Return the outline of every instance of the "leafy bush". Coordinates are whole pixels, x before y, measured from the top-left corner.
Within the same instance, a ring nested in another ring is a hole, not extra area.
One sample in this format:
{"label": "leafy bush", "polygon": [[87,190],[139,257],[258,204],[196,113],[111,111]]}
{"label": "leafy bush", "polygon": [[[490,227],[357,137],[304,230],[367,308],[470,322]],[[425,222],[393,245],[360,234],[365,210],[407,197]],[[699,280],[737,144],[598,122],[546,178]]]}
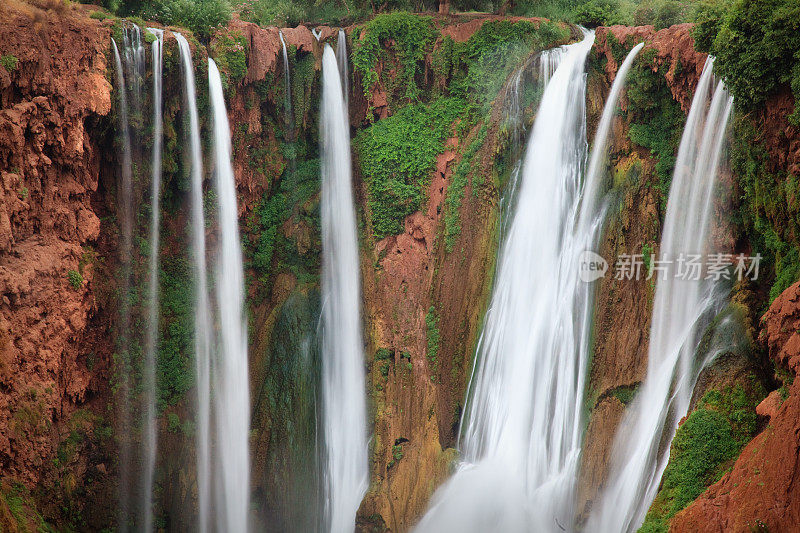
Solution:
{"label": "leafy bush", "polygon": [[636,25],[646,25],[651,24],[657,29],[662,29],[685,21],[688,11],[688,9],[684,2],[679,0],[645,0],[635,10],[633,16],[633,23]]}
{"label": "leafy bush", "polygon": [[425,317],[427,342],[427,357],[431,365],[431,380],[435,382],[435,375],[438,370],[438,354],[441,337],[438,324],[439,318],[435,306],[431,305]]}
{"label": "leafy bush", "polygon": [[226,25],[230,18],[232,10],[228,0],[122,0],[118,3],[113,0],[105,5],[112,11],[121,16],[137,16],[147,20],[159,21],[163,24],[184,27],[190,30],[198,39],[207,42],[215,29]]}
{"label": "leafy bush", "polygon": [[[800,26],[800,4],[795,0],[736,0],[723,19],[711,50],[717,57],[714,69],[725,79],[738,104],[748,109],[761,104],[782,85],[789,84],[794,92],[796,101],[800,101]],[[794,114],[789,118],[796,124],[800,123],[800,108],[796,105]]]}
{"label": "leafy bush", "polygon": [[722,23],[722,17],[724,16],[726,4],[720,0],[704,0],[694,5],[691,19],[695,24],[693,30],[694,46],[699,51],[707,53],[711,51],[714,41]]}
{"label": "leafy bush", "polygon": [[359,133],[355,140],[360,156],[361,171],[368,186],[368,203],[372,217],[373,232],[378,239],[402,232],[403,218],[419,209],[422,204],[429,175],[435,164],[435,157],[442,152],[444,142],[451,130],[452,124],[465,108],[465,101],[457,98],[440,98],[429,105],[417,104],[407,106],[391,117],[381,120]]}
{"label": "leafy bush", "polygon": [[7,54],[9,55],[3,55],[0,59],[0,63],[9,73],[17,69],[18,63],[18,58],[13,55]]}
{"label": "leafy bush", "polygon": [[629,137],[632,142],[650,150],[657,160],[655,167],[659,180],[659,187],[661,194],[661,208],[665,209],[675,162],[675,157],[685,119],[678,103],[674,100],[664,77],[657,72],[653,72],[650,65],[654,56],[654,50],[645,48],[642,52],[631,73],[627,94],[629,101],[627,112],[631,122]]}
{"label": "leafy bush", "polygon": [[67,274],[67,278],[70,285],[73,289],[78,290],[81,288],[83,281],[83,277],[78,271],[74,270],[69,270]]}
{"label": "leafy bush", "polygon": [[260,232],[252,258],[252,266],[263,275],[267,275],[272,262],[279,228],[288,217],[288,211],[285,194],[277,193],[270,197],[264,197],[255,212],[259,225]]}
{"label": "leafy bush", "polygon": [[194,332],[193,311],[194,299],[193,268],[187,260],[179,258],[171,258],[163,261],[160,276],[161,289],[160,310],[161,322],[156,367],[158,398],[159,408],[163,410],[166,406],[172,405],[181,400],[194,383],[194,373],[192,369],[192,361]]}
{"label": "leafy bush", "polygon": [[366,18],[369,10],[366,4],[349,1],[338,2],[307,0],[240,0],[234,3],[238,9],[243,20],[254,22],[262,26],[294,27],[304,22],[312,22],[337,26],[347,26],[358,20]]}
{"label": "leafy bush", "polygon": [[245,76],[247,72],[247,48],[248,44],[247,40],[241,32],[226,32],[218,32],[211,47],[211,53],[219,67],[225,77],[223,81],[227,88],[237,85]]}
{"label": "leafy bush", "polygon": [[475,156],[488,135],[488,127],[484,124],[466,149],[458,166],[453,174],[445,199],[445,213],[444,217],[445,227],[445,248],[449,254],[454,248],[456,239],[461,232],[460,217],[460,210],[469,174],[482,171],[473,167]]}
{"label": "leafy bush", "polygon": [[573,16],[573,20],[578,23],[590,28],[624,23],[618,0],[590,0],[576,8]]}
{"label": "leafy bush", "polygon": [[726,468],[757,431],[757,418],[755,408],[765,395],[764,387],[751,376],[752,384],[747,391],[741,384],[707,392],[700,401],[697,408],[678,429],[672,443],[669,461],[662,478],[662,486],[640,530],[650,532],[667,531],[670,519],[721,477]]}
{"label": "leafy bush", "polygon": [[423,61],[434,39],[434,31],[431,17],[423,17],[404,12],[397,12],[379,15],[364,25],[361,39],[354,43],[352,54],[353,70],[361,75],[363,94],[368,98],[372,87],[379,81],[376,69],[380,57],[388,60],[384,46],[389,40],[393,43],[392,47],[399,62],[400,69],[396,79],[398,83],[405,87],[405,97],[410,100],[416,99],[419,91],[415,79],[418,62]]}

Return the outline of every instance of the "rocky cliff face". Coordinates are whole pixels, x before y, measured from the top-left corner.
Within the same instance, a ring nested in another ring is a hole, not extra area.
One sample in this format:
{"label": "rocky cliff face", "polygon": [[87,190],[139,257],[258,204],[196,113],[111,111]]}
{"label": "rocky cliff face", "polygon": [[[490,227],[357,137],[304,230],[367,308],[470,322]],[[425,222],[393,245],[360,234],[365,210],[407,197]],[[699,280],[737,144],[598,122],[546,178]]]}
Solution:
{"label": "rocky cliff face", "polygon": [[767,425],[744,449],[730,471],[673,520],[669,531],[791,531],[800,527],[800,489],[797,482],[800,476],[800,381],[795,379],[800,369],[800,283],[796,283],[778,297],[761,319],[760,339],[772,360],[780,371],[781,387],[771,392],[757,408],[757,414],[765,419]]}
{"label": "rocky cliff face", "polygon": [[0,55],[9,59],[0,66],[0,304],[0,470],[4,499],[0,497],[0,528],[13,530],[5,503],[11,495],[27,502],[30,489],[51,495],[39,508],[49,519],[60,514],[62,501],[75,497],[75,512],[82,508],[81,497],[100,498],[94,514],[107,513],[108,489],[102,487],[110,461],[100,453],[94,430],[108,426],[106,409],[110,396],[110,346],[105,339],[111,327],[105,278],[113,273],[106,262],[111,228],[100,221],[109,215],[104,158],[106,119],[111,109],[111,84],[105,79],[109,30],[77,8],[64,8],[63,12],[46,11],[19,2],[5,2],[0,9]]}
{"label": "rocky cliff face", "polygon": [[[15,0],[0,6],[0,56],[15,56],[0,67],[0,489],[0,527],[11,531],[21,521],[10,502],[23,502],[24,522],[35,523],[37,511],[54,523],[74,524],[76,513],[87,527],[98,529],[113,521],[115,470],[111,435],[117,233],[115,219],[112,94],[107,63],[112,22],[93,21],[83,7],[43,10]],[[509,144],[501,92],[486,115],[463,131],[453,123],[426,182],[423,206],[401,220],[399,233],[378,239],[371,230],[370,191],[354,160],[360,231],[368,394],[374,437],[371,446],[371,486],[358,515],[359,529],[405,531],[414,525],[452,463],[461,409],[492,278]],[[320,354],[317,349],[319,249],[317,161],[318,77],[323,44],[335,40],[336,30],[321,26],[319,42],[306,27],[284,29],[292,77],[290,122],[284,102],[287,89],[278,31],[235,20],[211,44],[212,54],[225,35],[244,42],[246,71],[230,81],[228,96],[241,222],[246,247],[252,339],[250,350],[253,409],[253,487],[260,520],[278,527],[315,526],[317,502],[315,396]],[[674,149],[706,56],[695,51],[688,24],[656,32],[652,27],[599,27],[589,67],[588,122],[591,136],[619,64],[635,42],[647,42],[614,122],[610,147],[614,204],[600,252],[605,258],[657,249]],[[703,392],[750,382],[753,375],[769,389],[776,385],[763,351],[776,363],[780,386],[757,409],[765,428],[748,444],[729,472],[672,521],[673,529],[747,530],[762,523],[775,530],[797,528],[798,427],[800,390],[792,378],[797,374],[800,286],[794,285],[775,301],[759,323],[757,316],[768,290],[763,286],[739,287],[734,294],[749,335],[763,344],[733,357],[701,380]],[[585,408],[588,418],[579,498],[582,511],[587,511],[604,482],[615,429],[645,372],[653,284],[605,278],[598,289],[594,355]],[[788,91],[772,99],[755,122],[769,172],[800,175],[799,133],[784,121],[793,104]],[[351,130],[356,132],[395,113],[397,58],[389,54],[377,64],[382,79],[365,97],[357,74],[350,94]],[[421,61],[415,82],[428,92],[447,85],[449,73],[438,68],[445,42],[466,43],[493,16],[470,19],[437,18],[434,50]],[[178,474],[191,458],[190,452],[165,458],[164,507],[185,507],[192,498],[192,479]],[[797,243],[796,207],[769,211],[769,222],[784,239]],[[631,124],[656,123],[668,142],[657,146],[631,135]],[[458,234],[448,234],[448,193],[460,191]],[[161,420],[165,449],[184,447],[191,439],[168,431]],[[178,117],[178,88],[168,86],[167,116]],[[179,210],[165,222],[176,236],[184,222]],[[739,228],[735,249],[751,252],[749,236]],[[347,28],[349,45],[364,37],[361,28]],[[173,411],[187,417],[183,399]],[[467,178],[461,162],[479,177]]]}

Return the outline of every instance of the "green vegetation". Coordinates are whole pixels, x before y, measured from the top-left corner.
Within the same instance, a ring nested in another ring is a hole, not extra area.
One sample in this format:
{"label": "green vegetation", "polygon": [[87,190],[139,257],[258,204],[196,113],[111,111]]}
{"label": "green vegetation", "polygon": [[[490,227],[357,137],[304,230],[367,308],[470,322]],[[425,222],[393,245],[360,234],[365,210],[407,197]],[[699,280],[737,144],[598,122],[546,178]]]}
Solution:
{"label": "green vegetation", "polygon": [[180,401],[194,383],[194,373],[192,369],[193,339],[193,315],[192,311],[194,298],[193,269],[188,260],[180,258],[170,258],[163,261],[160,275],[161,289],[161,332],[159,339],[156,373],[159,393],[158,403],[161,410]]}
{"label": "green vegetation", "polygon": [[431,305],[425,317],[427,338],[427,357],[431,367],[430,371],[431,375],[431,380],[435,382],[435,377],[438,371],[438,353],[441,339],[439,327],[439,318],[435,306]]}
{"label": "green vegetation", "polygon": [[387,465],[387,469],[391,468],[404,457],[402,446],[402,442],[395,444],[392,448],[392,459]]}
{"label": "green vegetation", "polygon": [[484,107],[488,106],[496,97],[512,70],[516,68],[533,52],[547,48],[567,39],[569,32],[567,28],[548,21],[541,22],[498,20],[485,22],[467,41],[459,44],[448,36],[444,38],[440,47],[435,50],[432,62],[435,72],[448,80],[448,90],[451,95],[459,96]]}
{"label": "green vegetation", "polygon": [[[5,479],[0,486],[0,496],[4,501],[5,506],[10,516],[3,516],[4,524],[8,523],[12,529],[21,533],[54,533],[57,531],[54,527],[47,523],[37,510],[34,500],[28,489],[21,483],[14,482],[9,484]],[[14,520],[11,523],[5,522],[9,519]]]}
{"label": "green vegetation", "polygon": [[393,359],[394,355],[393,351],[387,348],[379,348],[376,352],[374,357],[376,361],[386,360]]}
{"label": "green vegetation", "polygon": [[19,195],[20,199],[24,201],[25,200],[27,199],[29,195],[29,191],[27,187],[22,187],[19,191]]}
{"label": "green vegetation", "polygon": [[638,389],[638,384],[631,386],[623,386],[617,387],[611,391],[611,395],[616,398],[624,405],[628,405],[632,401],[635,396]]}
{"label": "green vegetation", "polygon": [[675,162],[675,158],[685,118],[680,106],[673,98],[664,76],[652,70],[651,66],[655,56],[655,50],[646,47],[641,53],[629,77],[627,95],[629,103],[627,113],[630,123],[629,137],[632,142],[649,150],[656,159],[655,169],[659,179],[658,186],[661,193],[661,209],[665,210]]}
{"label": "green vegetation", "polygon": [[255,211],[257,222],[256,230],[260,233],[252,255],[251,265],[263,276],[267,276],[271,266],[279,229],[288,217],[288,209],[285,195],[279,193],[271,197],[265,196]]}
{"label": "green vegetation", "polygon": [[673,440],[668,465],[663,474],[661,488],[650,510],[640,531],[653,533],[667,531],[670,519],[720,478],[757,430],[757,419],[755,407],[765,395],[763,387],[752,378],[754,384],[748,391],[740,384],[720,390],[709,390],[699,402],[698,406],[678,429]]}
{"label": "green vegetation", "polygon": [[0,56],[0,64],[9,72],[15,71],[18,66],[18,58],[13,55],[8,54],[6,55]]}
{"label": "green vegetation", "polygon": [[[785,85],[791,86],[796,100],[800,100],[800,6],[796,0],[737,0],[729,4],[720,1],[707,3],[698,12],[699,25],[696,31],[698,48],[710,51],[717,56],[715,71],[723,77],[737,101],[737,105],[748,111],[763,103],[767,97]],[[793,123],[800,124],[800,106],[796,105],[794,114],[789,118]]]}
{"label": "green vegetation", "polygon": [[770,268],[776,273],[769,293],[770,303],[784,290],[800,278],[800,258],[795,239],[800,233],[800,185],[797,177],[780,172],[770,172],[770,157],[761,140],[761,135],[749,117],[741,115],[734,118],[734,137],[731,155],[732,168],[738,178],[742,194],[738,217],[752,247],[752,254],[760,253],[763,257],[759,279],[768,279]]}
{"label": "green vegetation", "polygon": [[[419,93],[419,89],[415,80],[418,62],[422,61],[433,43],[434,31],[431,18],[400,12],[379,15],[362,27],[362,38],[354,43],[352,54],[353,70],[361,76],[364,95],[368,97],[373,86],[379,81],[376,69],[379,58],[389,60],[384,46],[391,40],[393,50],[399,64],[399,70],[393,82],[405,88],[404,97],[410,100],[416,99]],[[394,87],[386,87],[388,95],[393,94]]]}
{"label": "green vegetation", "polygon": [[[460,210],[469,174],[481,174],[481,169],[474,166],[474,161],[475,156],[487,137],[488,127],[484,124],[466,149],[459,164],[454,172],[445,197],[445,212],[444,216],[445,228],[445,248],[448,253],[452,252],[457,238],[461,234],[460,215]],[[476,183],[472,183],[474,191]]]}
{"label": "green vegetation", "polygon": [[78,290],[82,287],[83,279],[82,275],[78,271],[74,270],[69,270],[67,274],[67,278],[70,285],[74,290]]}
{"label": "green vegetation", "polygon": [[138,17],[145,20],[151,20],[160,22],[165,25],[184,27],[192,31],[193,35],[207,43],[214,30],[227,24],[231,16],[232,8],[229,0],[102,0],[102,5],[114,14],[123,17]]}
{"label": "green vegetation", "polygon": [[378,239],[401,232],[404,217],[420,209],[425,195],[430,173],[435,166],[436,156],[441,153],[454,121],[465,110],[465,101],[457,98],[440,98],[429,105],[415,104],[407,106],[394,115],[379,121],[357,135],[355,143],[358,148],[361,171],[368,188],[368,202],[372,217],[373,232]]}
{"label": "green vegetation", "polygon": [[246,60],[248,41],[241,32],[223,32],[221,31],[216,34],[214,42],[211,47],[211,54],[223,75],[223,86],[227,89],[234,87],[244,78],[247,72],[247,64]]}

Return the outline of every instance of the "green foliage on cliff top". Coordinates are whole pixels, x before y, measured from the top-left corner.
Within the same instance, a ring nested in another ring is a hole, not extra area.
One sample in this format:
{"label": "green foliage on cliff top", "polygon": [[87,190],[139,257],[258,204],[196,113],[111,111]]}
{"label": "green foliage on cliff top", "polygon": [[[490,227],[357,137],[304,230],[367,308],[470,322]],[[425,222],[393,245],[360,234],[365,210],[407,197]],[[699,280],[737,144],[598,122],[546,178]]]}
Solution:
{"label": "green foliage on cliff top", "polygon": [[[389,41],[399,63],[400,69],[393,82],[405,87],[405,98],[412,100],[417,98],[419,91],[415,78],[418,62],[422,61],[433,43],[434,31],[431,17],[419,16],[403,12],[380,14],[361,28],[362,37],[354,43],[351,57],[354,71],[360,74],[362,81],[362,88],[365,96],[369,96],[371,89],[380,80],[376,71],[379,58],[389,60],[385,47]],[[391,95],[393,91],[387,86],[387,93]]]}
{"label": "green foliage on cliff top", "polygon": [[666,532],[670,519],[721,477],[731,462],[757,431],[757,418],[755,407],[764,397],[763,387],[756,383],[748,392],[740,383],[720,390],[710,390],[701,399],[698,406],[678,429],[672,443],[668,465],[663,474],[661,488],[639,532]]}
{"label": "green foliage on cliff top", "polygon": [[235,86],[244,78],[247,73],[247,62],[246,58],[247,54],[248,41],[241,32],[225,31],[221,31],[216,34],[215,39],[210,51],[220,70],[223,74],[223,84],[225,89],[229,89]]}
{"label": "green foliage on cliff top", "polygon": [[402,231],[403,218],[418,210],[422,204],[430,173],[435,166],[436,156],[441,153],[454,121],[467,108],[464,100],[457,98],[440,98],[428,105],[420,104],[409,105],[390,117],[379,121],[356,135],[355,144],[358,149],[362,175],[368,187],[368,202],[372,217],[372,224],[375,237],[379,239]]}
{"label": "green foliage on cliff top", "polygon": [[183,27],[191,30],[195,36],[207,43],[214,30],[227,24],[231,16],[232,10],[230,2],[226,0],[102,0],[102,5],[119,16],[130,17],[136,16],[146,20],[157,21],[165,25]]}
{"label": "green foliage on cliff top", "polygon": [[489,105],[497,96],[512,70],[519,67],[523,60],[533,52],[554,46],[568,38],[570,32],[566,27],[547,21],[536,23],[524,20],[518,21],[499,20],[485,22],[466,42],[458,43],[447,35],[433,53],[432,65],[435,71],[448,80],[447,88],[450,94],[464,98],[483,105]]}
{"label": "green foliage on cliff top", "polygon": [[[728,5],[719,2],[709,3],[700,12],[698,19],[699,25],[695,32],[698,48],[709,51],[716,56],[715,69],[724,79],[736,99],[738,105],[745,109],[751,109],[764,103],[765,99],[783,85],[791,85],[796,101],[800,101],[800,4],[795,0],[738,0]],[[791,119],[795,124],[800,123],[800,106],[796,106]]]}

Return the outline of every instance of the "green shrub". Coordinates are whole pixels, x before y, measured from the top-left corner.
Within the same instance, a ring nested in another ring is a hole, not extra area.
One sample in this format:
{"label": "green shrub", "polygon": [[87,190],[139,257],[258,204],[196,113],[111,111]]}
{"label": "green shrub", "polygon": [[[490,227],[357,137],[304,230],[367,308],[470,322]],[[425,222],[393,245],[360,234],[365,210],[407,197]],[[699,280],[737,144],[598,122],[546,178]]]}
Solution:
{"label": "green shrub", "polygon": [[461,234],[460,211],[462,202],[469,174],[482,173],[482,169],[474,167],[474,158],[483,144],[488,134],[488,127],[484,124],[466,149],[452,177],[446,193],[444,218],[445,226],[445,247],[448,254],[453,251],[457,237]]}
{"label": "green shrub", "polygon": [[390,117],[379,121],[358,134],[354,142],[358,148],[361,170],[368,187],[368,201],[375,237],[379,239],[402,232],[404,218],[421,208],[430,173],[435,166],[436,156],[442,152],[453,123],[465,108],[465,101],[457,98],[440,98],[429,105],[417,104],[409,105]]}
{"label": "green shrub", "polygon": [[688,9],[684,1],[676,0],[645,0],[635,10],[633,16],[633,21],[635,25],[645,25],[652,24],[657,29],[662,29],[683,22],[687,19]]}
{"label": "green shrub", "polygon": [[279,229],[288,217],[288,209],[285,195],[279,192],[270,197],[265,196],[255,211],[258,222],[259,235],[252,258],[252,266],[263,275],[267,275],[271,266]]}
{"label": "green shrub", "polygon": [[664,472],[662,490],[669,491],[672,501],[669,512],[673,515],[683,508],[703,492],[707,486],[716,481],[722,473],[718,470],[721,464],[737,455],[739,448],[732,434],[730,425],[723,414],[711,410],[699,409],[692,413],[676,433],[670,455],[670,464]]}
{"label": "green shrub", "polygon": [[629,103],[627,111],[631,124],[628,136],[632,142],[650,150],[656,159],[655,169],[659,179],[658,187],[661,194],[661,209],[665,210],[676,155],[685,118],[679,104],[674,100],[664,77],[658,72],[653,72],[650,65],[654,57],[654,50],[645,48],[640,54],[629,79],[627,93]]}
{"label": "green shrub", "polygon": [[[431,17],[419,16],[404,12],[396,12],[378,15],[361,28],[361,38],[354,43],[352,54],[353,70],[361,76],[363,93],[368,98],[373,86],[378,82],[377,65],[380,58],[389,60],[384,47],[388,42],[392,42],[392,48],[399,62],[400,69],[395,82],[405,89],[404,97],[410,100],[416,99],[419,91],[415,78],[419,61],[423,61],[433,42],[434,32]],[[386,90],[390,94],[394,91]]]}
{"label": "green shrub", "polygon": [[81,288],[83,281],[83,277],[78,271],[74,270],[69,270],[67,274],[67,278],[70,285],[73,289],[78,290]]}
{"label": "green shrub", "polygon": [[180,258],[170,258],[163,261],[160,276],[160,331],[156,367],[158,403],[161,410],[180,401],[194,383],[194,372],[192,368],[192,355],[194,351],[194,320],[193,315],[194,297],[193,268],[187,260]]}
{"label": "green shrub", "polygon": [[694,5],[691,19],[695,24],[693,29],[694,47],[699,51],[707,53],[711,52],[715,38],[719,31],[725,11],[726,5],[723,0],[704,0]]}
{"label": "green shrub", "polygon": [[181,422],[179,416],[176,414],[171,412],[167,414],[167,429],[172,433],[178,433],[181,429]]}
{"label": "green shrub", "polygon": [[111,11],[125,17],[137,16],[147,20],[159,21],[164,24],[188,28],[200,40],[207,42],[215,29],[226,25],[230,18],[232,10],[228,0],[122,0],[117,6],[111,5],[107,6]]}
{"label": "green shrub", "polygon": [[109,17],[103,12],[101,11],[92,11],[89,16],[93,19],[102,21]]}
{"label": "green shrub", "polygon": [[[715,69],[725,80],[740,107],[750,109],[761,104],[782,85],[791,85],[796,101],[800,101],[800,16],[800,4],[795,0],[735,0],[723,19],[711,50],[717,57]],[[796,105],[794,114],[790,118],[795,124],[800,123],[800,108]]]}
{"label": "green shrub", "polygon": [[589,0],[576,9],[573,16],[574,21],[587,27],[592,28],[599,26],[608,26],[616,24],[621,24],[625,22],[620,11],[620,6],[618,0]]}
{"label": "green shrub", "polygon": [[431,380],[435,382],[435,376],[438,370],[438,354],[440,343],[439,317],[436,311],[435,306],[431,305],[425,317],[427,342],[427,357],[431,365]]}
{"label": "green shrub", "polygon": [[227,88],[237,85],[245,76],[247,72],[247,51],[248,41],[242,33],[237,31],[233,32],[224,31],[216,34],[214,43],[211,48],[211,53],[220,69],[224,73],[225,77],[224,82]]}
{"label": "green shrub", "polygon": [[393,357],[393,353],[391,349],[385,348],[379,348],[375,354],[375,360],[378,361],[392,359]]}
{"label": "green shrub", "polygon": [[698,406],[678,429],[672,442],[669,461],[662,478],[662,485],[640,531],[656,532],[667,531],[670,519],[714,483],[720,479],[731,462],[757,431],[757,418],[755,408],[765,395],[764,387],[751,376],[753,383],[748,392],[740,383],[723,389],[708,391],[699,402]]}
{"label": "green shrub", "polygon": [[800,258],[797,247],[791,246],[785,254],[777,254],[775,262],[775,281],[770,289],[769,298],[770,304],[784,291],[800,279]]}
{"label": "green shrub", "polygon": [[9,55],[4,55],[0,57],[0,63],[9,73],[17,69],[18,63],[18,58],[13,55],[7,54]]}

